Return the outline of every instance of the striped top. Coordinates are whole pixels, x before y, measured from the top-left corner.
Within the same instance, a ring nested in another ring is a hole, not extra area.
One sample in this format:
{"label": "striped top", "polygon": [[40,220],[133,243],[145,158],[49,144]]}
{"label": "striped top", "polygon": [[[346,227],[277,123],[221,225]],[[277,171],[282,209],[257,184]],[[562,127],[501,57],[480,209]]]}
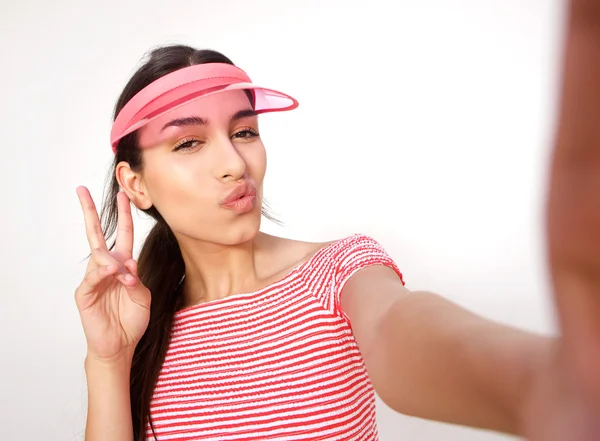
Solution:
{"label": "striped top", "polygon": [[286,277],[255,292],[233,295],[187,308],[176,313],[169,347],[151,400],[151,417],[155,430],[155,439],[148,424],[148,440],[245,440],[378,440],[375,412],[375,395],[358,347],[352,333],[350,321],[340,308],[340,295],[345,283],[357,270],[372,265],[385,265],[393,268],[402,281],[402,274],[382,246],[370,237],[358,234],[337,241],[320,249],[307,261],[293,269]]}

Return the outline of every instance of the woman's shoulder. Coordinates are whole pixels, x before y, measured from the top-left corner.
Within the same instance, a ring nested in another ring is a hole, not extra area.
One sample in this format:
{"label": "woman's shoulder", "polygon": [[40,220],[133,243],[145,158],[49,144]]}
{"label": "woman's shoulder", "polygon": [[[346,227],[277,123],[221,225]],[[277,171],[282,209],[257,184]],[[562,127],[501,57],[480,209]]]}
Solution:
{"label": "woman's shoulder", "polygon": [[380,246],[373,238],[364,234],[357,233],[321,242],[315,242],[292,239],[268,235],[264,234],[261,240],[261,246],[269,257],[267,260],[273,267],[271,272],[277,269],[283,272],[299,266],[309,261],[318,254],[326,254],[331,257],[349,252],[355,249],[359,249],[366,246]]}
{"label": "woman's shoulder", "polygon": [[261,234],[260,243],[259,247],[266,258],[265,260],[273,263],[280,267],[287,268],[292,268],[301,264],[307,261],[313,256],[321,250],[333,244],[336,240],[321,242],[314,242],[287,238],[265,234]]}

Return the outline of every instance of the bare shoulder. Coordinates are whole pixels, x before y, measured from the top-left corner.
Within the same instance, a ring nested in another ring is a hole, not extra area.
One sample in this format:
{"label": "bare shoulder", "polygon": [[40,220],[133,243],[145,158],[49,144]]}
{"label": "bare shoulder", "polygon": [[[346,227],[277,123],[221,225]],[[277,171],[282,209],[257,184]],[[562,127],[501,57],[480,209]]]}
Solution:
{"label": "bare shoulder", "polygon": [[322,249],[336,242],[338,239],[325,242],[311,242],[279,237],[261,233],[257,241],[258,249],[264,271],[271,274],[284,273],[307,261],[318,252]]}

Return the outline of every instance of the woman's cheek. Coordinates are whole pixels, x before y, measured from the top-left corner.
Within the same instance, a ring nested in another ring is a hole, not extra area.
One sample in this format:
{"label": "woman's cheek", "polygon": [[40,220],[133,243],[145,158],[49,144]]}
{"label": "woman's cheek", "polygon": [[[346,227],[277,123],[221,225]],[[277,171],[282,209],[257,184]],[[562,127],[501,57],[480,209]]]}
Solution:
{"label": "woman's cheek", "polygon": [[254,149],[250,149],[246,156],[245,161],[247,165],[249,174],[257,181],[261,181],[264,177],[266,169],[266,152],[264,147],[261,142],[261,145]]}

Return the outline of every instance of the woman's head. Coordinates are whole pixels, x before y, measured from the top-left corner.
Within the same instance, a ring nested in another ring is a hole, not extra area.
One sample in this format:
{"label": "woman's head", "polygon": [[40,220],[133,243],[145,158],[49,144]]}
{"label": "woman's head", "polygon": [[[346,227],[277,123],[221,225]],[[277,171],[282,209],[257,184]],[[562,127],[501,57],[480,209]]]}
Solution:
{"label": "woman's head", "polygon": [[[262,198],[262,184],[266,167],[266,154],[259,135],[257,115],[254,110],[253,94],[243,90],[234,90],[211,95],[188,103],[160,116],[121,140],[117,146],[114,167],[114,185],[123,189],[137,207],[145,211],[171,230],[180,243],[188,238],[226,245],[230,245],[249,240],[256,234],[260,225]],[[115,116],[136,93],[159,77],[193,64],[216,63],[233,64],[228,58],[214,51],[203,51],[181,46],[176,46],[154,50],[147,62],[132,78],[119,99]],[[223,204],[232,192],[244,193],[249,196],[237,203]]]}
{"label": "woman's head", "polygon": [[[228,91],[191,102],[156,119],[138,130],[135,149],[139,150],[140,164],[134,170],[125,160],[116,165],[116,176],[121,186],[136,206],[144,210],[154,208],[168,225],[180,242],[186,238],[230,245],[251,239],[259,229],[261,215],[262,185],[266,167],[265,150],[259,135],[257,116],[247,95],[242,91]],[[237,204],[225,203],[231,192],[249,196]]]}

